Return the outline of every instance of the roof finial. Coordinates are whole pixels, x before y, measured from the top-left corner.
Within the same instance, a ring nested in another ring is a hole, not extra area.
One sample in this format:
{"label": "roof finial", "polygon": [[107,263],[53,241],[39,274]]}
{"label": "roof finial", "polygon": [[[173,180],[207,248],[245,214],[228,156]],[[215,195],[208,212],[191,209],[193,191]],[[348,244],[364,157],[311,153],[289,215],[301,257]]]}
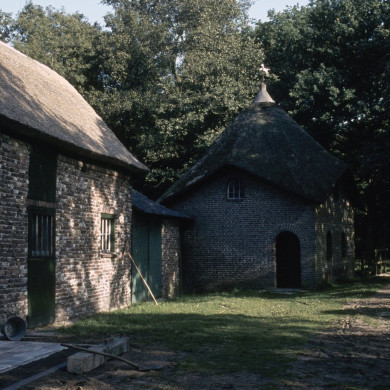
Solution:
{"label": "roof finial", "polygon": [[270,69],[265,67],[262,63],[261,66],[260,71],[262,76],[261,89],[256,96],[253,102],[253,103],[257,104],[258,103],[269,105],[275,103],[274,101],[268,93],[266,87],[265,81],[265,77],[269,74]]}
{"label": "roof finial", "polygon": [[265,80],[265,76],[268,76],[270,69],[265,67],[264,64],[261,64],[260,72],[261,72],[262,78],[262,82],[263,84]]}

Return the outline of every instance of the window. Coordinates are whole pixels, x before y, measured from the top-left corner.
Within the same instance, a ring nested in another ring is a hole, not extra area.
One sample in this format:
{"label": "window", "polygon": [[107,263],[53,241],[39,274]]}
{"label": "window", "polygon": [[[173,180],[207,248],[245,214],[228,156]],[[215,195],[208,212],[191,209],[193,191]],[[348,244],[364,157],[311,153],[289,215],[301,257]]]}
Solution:
{"label": "window", "polygon": [[101,214],[101,238],[100,243],[101,251],[105,253],[113,253],[115,250],[115,219],[114,215],[108,214]]}
{"label": "window", "polygon": [[29,211],[29,234],[30,242],[29,251],[31,257],[53,257],[55,252],[54,245],[54,239],[55,235],[54,230],[54,210],[41,208],[31,208]]}
{"label": "window", "polygon": [[326,258],[327,260],[331,260],[333,255],[332,252],[332,234],[329,230],[326,235]]}
{"label": "window", "polygon": [[243,188],[242,188],[240,180],[234,179],[230,181],[229,182],[227,188],[227,199],[233,200],[234,199],[242,199],[243,197]]}
{"label": "window", "polygon": [[346,236],[344,232],[342,232],[341,235],[341,257],[346,257],[347,255],[347,245]]}

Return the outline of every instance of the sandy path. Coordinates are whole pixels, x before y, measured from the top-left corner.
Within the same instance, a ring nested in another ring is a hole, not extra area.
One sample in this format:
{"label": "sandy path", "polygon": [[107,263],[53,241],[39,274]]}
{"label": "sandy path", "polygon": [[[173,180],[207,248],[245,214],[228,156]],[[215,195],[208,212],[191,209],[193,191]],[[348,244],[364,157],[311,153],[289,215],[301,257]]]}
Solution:
{"label": "sandy path", "polygon": [[299,358],[292,366],[292,370],[295,380],[286,382],[285,389],[355,389],[390,389],[390,285],[388,285],[371,298],[351,302],[344,308],[345,316],[335,327],[328,329],[307,343]]}

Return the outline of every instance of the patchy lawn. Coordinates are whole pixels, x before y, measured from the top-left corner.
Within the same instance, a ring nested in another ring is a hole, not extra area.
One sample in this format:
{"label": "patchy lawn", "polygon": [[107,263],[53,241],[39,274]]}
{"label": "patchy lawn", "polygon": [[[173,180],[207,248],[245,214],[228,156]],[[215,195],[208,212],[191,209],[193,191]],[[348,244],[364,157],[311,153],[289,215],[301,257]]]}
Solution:
{"label": "patchy lawn", "polygon": [[[146,303],[135,305],[127,309],[98,315],[61,330],[65,333],[72,333],[78,336],[103,335],[129,335],[132,346],[139,349],[146,349],[150,346],[161,346],[167,351],[174,351],[180,353],[180,360],[175,363],[175,370],[180,373],[191,372],[203,373],[212,372],[219,375],[230,375],[236,373],[250,373],[260,377],[275,378],[285,377],[289,363],[296,360],[308,340],[323,330],[331,327],[346,316],[343,308],[347,302],[367,298],[385,284],[390,282],[388,277],[379,277],[336,285],[320,291],[301,292],[290,295],[266,291],[236,291],[196,296],[186,296],[170,301],[162,302],[157,306],[153,303]],[[348,311],[348,316],[358,316],[360,321],[376,322],[369,309],[354,313]]]}

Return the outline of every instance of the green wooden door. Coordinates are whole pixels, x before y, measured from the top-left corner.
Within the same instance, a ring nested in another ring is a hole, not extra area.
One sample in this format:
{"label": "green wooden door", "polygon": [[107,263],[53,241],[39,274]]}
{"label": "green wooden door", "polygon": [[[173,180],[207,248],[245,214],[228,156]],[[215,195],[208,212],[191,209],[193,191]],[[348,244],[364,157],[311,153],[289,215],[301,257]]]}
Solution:
{"label": "green wooden door", "polygon": [[35,327],[49,324],[55,321],[55,260],[52,258],[36,258],[32,259],[29,259],[28,268],[28,323],[29,327]]}
{"label": "green wooden door", "polygon": [[29,327],[33,327],[46,325],[55,321],[55,212],[54,205],[56,198],[56,188],[57,154],[54,152],[41,147],[33,146],[31,150],[29,170],[29,191],[28,198],[33,201],[43,201],[48,203],[52,203],[51,207],[46,207],[28,206],[28,223],[29,227],[28,232],[28,240],[29,244],[28,251],[28,319]]}
{"label": "green wooden door", "polygon": [[[162,292],[162,272],[161,233],[161,222],[142,215],[133,215],[132,236],[132,255],[134,260],[153,293],[156,297],[160,297]],[[141,277],[133,266],[132,275],[132,302],[135,303],[151,299],[150,295]]]}
{"label": "green wooden door", "polygon": [[55,210],[38,207],[29,207],[29,228],[28,273],[28,321],[29,327],[33,327],[46,325],[55,321],[55,222]]}
{"label": "green wooden door", "polygon": [[[148,269],[148,224],[143,219],[135,215],[133,216],[132,233],[132,255],[134,260],[145,279],[147,279]],[[148,295],[148,291],[135,267],[132,267],[132,302],[134,303],[147,300]]]}

